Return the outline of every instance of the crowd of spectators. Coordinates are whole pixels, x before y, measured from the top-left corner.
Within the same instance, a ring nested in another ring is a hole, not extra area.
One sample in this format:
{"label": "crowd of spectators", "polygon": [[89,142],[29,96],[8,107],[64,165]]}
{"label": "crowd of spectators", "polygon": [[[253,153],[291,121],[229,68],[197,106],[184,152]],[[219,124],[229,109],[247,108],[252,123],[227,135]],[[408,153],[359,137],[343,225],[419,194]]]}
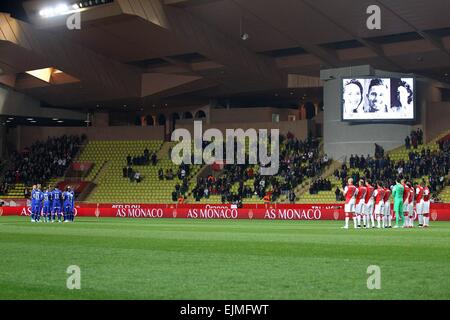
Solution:
{"label": "crowd of spectators", "polygon": [[14,184],[22,182],[26,185],[31,185],[39,182],[42,183],[54,177],[59,177],[63,176],[65,171],[69,166],[77,153],[81,144],[86,140],[86,136],[64,135],[60,137],[50,137],[44,142],[38,141],[34,143],[29,147],[20,152],[18,151],[13,152],[9,159],[4,175],[3,180],[0,184],[0,192],[7,193],[9,187]]}
{"label": "crowd of spectators", "polygon": [[136,170],[134,170],[132,166],[144,166],[152,164],[154,167],[158,163],[156,152],[150,153],[147,147],[141,155],[132,157],[130,154],[126,158],[127,166],[122,168],[123,174],[123,178],[128,178],[132,183],[135,182],[140,183],[143,178],[140,172]]}
{"label": "crowd of spectators", "polygon": [[423,131],[419,128],[416,130],[411,131],[411,134],[405,138],[405,145],[406,149],[410,149],[412,145],[413,149],[417,149],[418,145],[422,145],[423,143]]}
{"label": "crowd of spectators", "polygon": [[[295,193],[291,191],[302,183],[305,178],[311,178],[321,173],[325,166],[329,164],[330,160],[326,155],[320,157],[319,150],[319,141],[314,139],[299,140],[289,133],[285,136],[280,134],[280,152],[279,169],[278,174],[271,176],[260,175],[259,172],[254,165],[246,164],[225,164],[222,171],[216,177],[212,174],[206,177],[201,177],[197,179],[192,195],[195,201],[199,201],[203,198],[209,198],[210,195],[220,195],[222,203],[233,203],[237,205],[241,205],[244,198],[249,198],[255,196],[267,202],[276,201],[282,194],[287,195],[289,202],[295,202]],[[232,186],[237,184],[237,190],[233,191]],[[173,193],[171,198],[176,199],[177,194]],[[253,183],[247,183],[248,180],[253,180]]]}
{"label": "crowd of spectators", "polygon": [[133,165],[137,166],[141,166],[150,165],[150,162],[154,167],[157,163],[157,156],[155,152],[154,152],[150,154],[149,150],[146,148],[143,153],[142,155],[132,157],[131,155],[128,155],[126,159],[127,163],[127,166],[133,166]]}
{"label": "crowd of spectators", "polygon": [[0,195],[4,195],[7,194],[10,186],[7,182],[3,181],[0,185]]}
{"label": "crowd of spectators", "polygon": [[129,164],[128,166],[123,168],[123,176],[124,178],[128,178],[130,181],[131,182],[135,182],[139,183],[142,181],[142,177],[139,171],[135,171]]}
{"label": "crowd of spectators", "polygon": [[[333,173],[337,179],[341,179],[343,188],[346,184],[348,178],[352,177],[355,182],[361,178],[365,178],[375,182],[382,181],[390,184],[394,184],[395,179],[399,177],[409,179],[419,179],[424,176],[428,176],[428,182],[431,192],[436,192],[444,188],[450,168],[450,140],[439,142],[439,150],[433,152],[429,149],[422,149],[421,152],[410,150],[407,161],[401,160],[396,162],[390,159],[389,156],[377,157],[379,158],[369,156],[365,157],[351,156],[349,163],[350,169],[343,163],[341,170],[337,170]],[[360,169],[358,170],[350,170],[352,169]],[[336,198],[338,196],[336,190]]]}
{"label": "crowd of spectators", "polygon": [[332,185],[330,180],[328,179],[323,179],[319,178],[321,179],[314,180],[309,189],[309,193],[312,194],[316,194],[320,191],[331,191],[332,189]]}

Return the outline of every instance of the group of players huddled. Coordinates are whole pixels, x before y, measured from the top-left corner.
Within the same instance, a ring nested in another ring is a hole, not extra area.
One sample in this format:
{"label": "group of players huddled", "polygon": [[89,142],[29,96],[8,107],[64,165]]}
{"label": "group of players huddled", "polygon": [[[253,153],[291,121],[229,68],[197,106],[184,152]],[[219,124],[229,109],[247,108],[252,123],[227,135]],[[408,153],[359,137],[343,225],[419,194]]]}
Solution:
{"label": "group of players huddled", "polygon": [[43,222],[54,222],[57,220],[60,224],[62,221],[62,217],[64,222],[74,222],[74,193],[68,185],[63,193],[56,185],[53,189],[50,185],[43,192],[41,189],[41,184],[33,185],[33,188],[31,194],[31,222],[41,222],[41,216]]}
{"label": "group of players huddled", "polygon": [[[361,228],[361,221],[364,228],[392,228],[391,204],[390,199],[392,194],[394,201],[394,209],[396,221],[394,228],[414,228],[414,203],[418,215],[419,227],[429,227],[430,198],[430,191],[424,180],[420,184],[416,182],[412,184],[404,179],[397,179],[396,184],[391,186],[378,181],[376,186],[372,186],[369,180],[360,180],[357,188],[353,183],[353,179],[350,178],[347,185],[343,191],[345,198],[345,222],[344,229],[348,229],[350,216],[352,216],[354,224],[354,228]],[[400,219],[401,227],[399,224]]]}

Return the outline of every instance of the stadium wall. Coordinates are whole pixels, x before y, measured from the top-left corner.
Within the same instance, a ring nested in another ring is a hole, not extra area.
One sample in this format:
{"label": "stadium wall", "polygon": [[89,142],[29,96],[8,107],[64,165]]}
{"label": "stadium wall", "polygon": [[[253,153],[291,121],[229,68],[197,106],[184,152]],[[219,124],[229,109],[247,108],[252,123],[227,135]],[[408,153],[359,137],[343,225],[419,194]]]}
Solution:
{"label": "stadium wall", "polygon": [[272,115],[279,115],[279,122],[288,121],[288,115],[295,115],[297,120],[299,117],[299,109],[281,109],[269,107],[261,107],[259,108],[242,108],[220,109],[211,109],[210,114],[210,123],[232,123],[236,121],[236,119],[246,119],[246,122],[252,123],[265,122],[272,122]]}
{"label": "stadium wall", "polygon": [[[204,131],[210,128],[214,128],[218,129],[225,135],[226,129],[235,129],[240,128],[244,130],[251,129],[279,129],[281,134],[285,135],[290,132],[299,139],[306,139],[308,135],[308,121],[304,120],[299,121],[291,121],[269,122],[238,122],[216,123],[203,123],[203,131]],[[176,124],[176,128],[183,128],[188,130],[193,137],[194,126],[194,122],[184,123]]]}
{"label": "stadium wall", "polygon": [[436,102],[430,104],[426,111],[426,141],[432,140],[441,133],[450,130],[450,102]]}
{"label": "stadium wall", "polygon": [[24,117],[57,118],[63,119],[80,120],[85,120],[87,116],[83,113],[65,109],[53,108],[48,108],[42,107],[39,101],[30,97],[0,85],[0,115]]}
{"label": "stadium wall", "polygon": [[[272,204],[268,205],[262,204],[246,205],[238,209],[228,204],[209,205],[195,204],[186,204],[182,205],[170,204],[90,204],[86,203],[82,204],[78,203],[75,207],[75,214],[79,217],[98,217],[133,218],[145,218],[149,219],[160,218],[207,219],[253,219],[276,220],[343,220],[345,216],[343,205],[342,203],[332,204]],[[440,203],[431,203],[430,214],[432,221],[450,221],[450,204]],[[23,206],[11,207],[0,207],[0,215],[11,216],[29,216],[31,212],[30,206]],[[413,220],[417,220],[416,214]]]}
{"label": "stadium wall", "polygon": [[37,127],[19,126],[10,130],[11,131],[9,136],[18,148],[19,150],[29,146],[37,140],[47,140],[47,137],[67,135],[80,135],[85,134],[89,140],[107,140],[111,141],[118,140],[164,140],[164,126],[143,127],[137,126],[120,126],[98,127]]}
{"label": "stadium wall", "polygon": [[381,71],[372,69],[369,65],[353,67],[325,70],[321,71],[321,79],[324,80],[324,151],[330,156],[335,159],[340,159],[351,154],[366,155],[368,154],[373,155],[375,150],[375,143],[379,144],[386,150],[393,149],[404,144],[405,137],[410,134],[411,130],[417,127],[422,127],[426,137],[426,130],[424,114],[430,103],[439,99],[434,94],[435,92],[432,81],[422,78],[417,78],[416,85],[416,121],[383,123],[377,122],[354,123],[342,121],[341,108],[341,77],[374,76],[387,77],[404,76],[400,74]]}

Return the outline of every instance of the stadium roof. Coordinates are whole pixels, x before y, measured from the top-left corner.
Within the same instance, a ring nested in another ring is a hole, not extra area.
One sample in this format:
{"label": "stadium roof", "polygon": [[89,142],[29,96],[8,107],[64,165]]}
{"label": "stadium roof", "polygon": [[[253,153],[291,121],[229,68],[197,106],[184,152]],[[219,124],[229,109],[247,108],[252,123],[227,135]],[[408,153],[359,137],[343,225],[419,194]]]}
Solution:
{"label": "stadium roof", "polygon": [[[301,95],[309,89],[320,87],[319,73],[320,69],[368,64],[378,69],[420,74],[450,83],[450,20],[448,16],[450,5],[449,0],[375,0],[276,0],[116,0],[102,4],[102,0],[70,1],[69,5],[87,2],[93,4],[81,12],[81,30],[69,30],[66,25],[67,15],[45,18],[39,13],[46,7],[58,4],[62,1],[38,0],[24,2],[24,15],[17,14],[17,8],[10,11],[21,19],[13,18],[7,13],[0,14],[0,82],[55,106],[78,108],[94,107],[99,104],[113,108],[128,105],[140,108],[163,102],[171,105],[200,103],[211,98],[250,94],[265,94],[295,88]],[[366,7],[375,3],[381,7],[381,30],[369,30],[366,26]],[[47,71],[40,79],[29,71]],[[244,33],[248,34],[248,40],[241,39]]]}

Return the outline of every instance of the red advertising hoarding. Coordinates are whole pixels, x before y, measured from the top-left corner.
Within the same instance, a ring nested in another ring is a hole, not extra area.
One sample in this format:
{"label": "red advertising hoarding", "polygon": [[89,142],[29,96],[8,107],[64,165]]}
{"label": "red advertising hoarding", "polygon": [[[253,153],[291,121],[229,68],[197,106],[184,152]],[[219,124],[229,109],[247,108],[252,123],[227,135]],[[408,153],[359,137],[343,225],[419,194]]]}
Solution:
{"label": "red advertising hoarding", "polygon": [[[167,204],[84,204],[77,204],[75,210],[77,216],[90,217],[144,218],[173,218],[196,219],[254,219],[277,220],[342,220],[344,217],[343,204],[300,204],[246,205],[242,208],[237,209],[229,205],[222,205],[182,204],[184,205]],[[432,221],[450,221],[450,203],[432,203],[430,211]],[[16,206],[14,207],[0,207],[0,215],[30,215],[30,208],[26,206]]]}

